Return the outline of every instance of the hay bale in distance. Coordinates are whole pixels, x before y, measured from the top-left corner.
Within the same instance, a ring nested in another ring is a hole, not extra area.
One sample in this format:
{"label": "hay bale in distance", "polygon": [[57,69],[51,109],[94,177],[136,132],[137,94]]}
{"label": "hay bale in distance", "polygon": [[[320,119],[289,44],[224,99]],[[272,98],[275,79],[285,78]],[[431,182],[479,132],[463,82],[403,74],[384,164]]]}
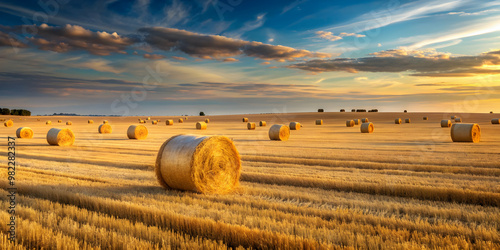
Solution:
{"label": "hay bale in distance", "polygon": [[368,122],[366,123],[362,123],[360,129],[361,133],[372,133],[374,130],[374,126],[372,122]]}
{"label": "hay bale in distance", "polygon": [[73,132],[69,129],[65,129],[53,128],[48,131],[46,139],[49,144],[50,145],[65,146],[69,146],[73,145],[75,141],[75,137]]}
{"label": "hay bale in distance", "polygon": [[250,123],[247,123],[247,129],[250,130],[255,130],[256,126],[256,124],[252,122],[248,122]]}
{"label": "hay bale in distance", "polygon": [[363,123],[368,123],[369,121],[369,119],[367,118],[362,118],[361,121]]}
{"label": "hay bale in distance", "polygon": [[290,130],[300,130],[301,126],[302,125],[298,122],[290,122],[289,126]]}
{"label": "hay bale in distance", "polygon": [[165,124],[166,122],[166,125],[170,125],[169,126],[174,124],[174,121],[172,120],[166,120]]}
{"label": "hay bale in distance", "polygon": [[196,129],[201,130],[206,130],[207,128],[207,124],[204,122],[197,122],[196,125]]}
{"label": "hay bale in distance", "polygon": [[492,119],[491,122],[493,124],[500,124],[500,119],[498,118],[494,118],[496,119]]}
{"label": "hay bale in distance", "polygon": [[456,117],[458,118],[455,118],[455,122],[459,123],[463,121],[462,120],[460,117]]}
{"label": "hay bale in distance", "polygon": [[272,126],[271,126],[269,130],[269,136],[270,140],[288,141],[290,134],[290,129],[289,127],[285,125],[276,124]]}
{"label": "hay bale in distance", "polygon": [[480,128],[478,124],[453,124],[451,128],[451,137],[453,142],[471,142],[476,143],[480,141],[481,133],[481,132]]}
{"label": "hay bale in distance", "polygon": [[88,120],[88,124],[93,124],[95,122],[92,120]]}
{"label": "hay bale in distance", "polygon": [[16,134],[17,138],[21,138],[30,139],[33,137],[33,133],[34,134],[32,129],[28,127],[21,127],[16,130]]}
{"label": "hay bale in distance", "polygon": [[160,185],[167,189],[177,189],[202,193],[223,194],[231,192],[234,188],[238,186],[241,172],[241,162],[239,154],[234,144],[229,138],[222,136],[208,136],[200,137],[192,135],[177,135],[169,139],[161,146],[157,156],[155,167],[155,173]]}
{"label": "hay bale in distance", "polygon": [[428,117],[424,116],[426,117],[423,117],[423,120],[428,120]]}
{"label": "hay bale in distance", "polygon": [[62,123],[62,120],[58,120],[58,123]]}
{"label": "hay bale in distance", "polygon": [[104,124],[108,124],[109,123],[108,120],[104,120],[103,123]]}
{"label": "hay bale in distance", "polygon": [[359,125],[361,123],[360,119],[354,119],[355,125]]}
{"label": "hay bale in distance", "polygon": [[208,119],[209,118],[205,119],[205,123],[209,123],[211,121]]}
{"label": "hay bale in distance", "polygon": [[157,120],[153,120],[152,123],[152,125],[157,125],[158,123],[158,121]]}
{"label": "hay bale in distance", "polygon": [[264,127],[262,126],[267,126],[267,125],[266,121],[260,121],[259,124],[259,126]]}
{"label": "hay bale in distance", "polygon": [[100,124],[98,128],[98,132],[102,134],[108,134],[112,133],[112,129],[111,125],[107,124]]}
{"label": "hay bale in distance", "polygon": [[46,125],[49,125],[53,123],[49,120],[50,121],[46,121]]}
{"label": "hay bale in distance", "polygon": [[402,122],[403,121],[399,118],[398,118],[396,119],[395,120],[395,124],[401,124]]}
{"label": "hay bale in distance", "polygon": [[457,118],[456,116],[451,116],[451,120],[453,120]]}
{"label": "hay bale in distance", "polygon": [[323,125],[323,120],[316,120],[315,124],[318,125]]}
{"label": "hay bale in distance", "polygon": [[242,118],[242,122],[248,122],[248,118],[244,118],[246,117]]}
{"label": "hay bale in distance", "polygon": [[441,127],[447,127],[445,128],[451,127],[452,124],[450,120],[442,120],[441,123]]}
{"label": "hay bale in distance", "polygon": [[7,127],[12,127],[14,124],[12,120],[8,120],[4,122],[4,126]]}
{"label": "hay bale in distance", "polygon": [[410,118],[406,118],[405,121],[405,123],[411,123],[411,119]]}
{"label": "hay bale in distance", "polygon": [[147,119],[148,121],[152,119],[150,118],[149,116]]}
{"label": "hay bale in distance", "polygon": [[67,121],[66,124],[67,125],[72,125],[72,122],[71,121]]}
{"label": "hay bale in distance", "polygon": [[178,123],[183,123],[185,121],[181,118],[179,118],[178,121]]}
{"label": "hay bale in distance", "polygon": [[143,125],[130,125],[127,131],[127,135],[129,139],[135,139],[139,140],[142,139],[146,139],[148,135],[148,131],[146,127]]}
{"label": "hay bale in distance", "polygon": [[355,121],[353,120],[347,120],[346,123],[346,127],[354,127],[355,125]]}

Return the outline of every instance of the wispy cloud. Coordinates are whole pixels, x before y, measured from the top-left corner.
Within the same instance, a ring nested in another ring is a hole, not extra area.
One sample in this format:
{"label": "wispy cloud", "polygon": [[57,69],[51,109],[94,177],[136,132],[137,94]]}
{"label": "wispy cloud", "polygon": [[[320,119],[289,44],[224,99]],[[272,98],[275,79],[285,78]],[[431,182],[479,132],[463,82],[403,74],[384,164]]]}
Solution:
{"label": "wispy cloud", "polygon": [[264,13],[265,14],[260,14],[256,16],[255,20],[245,22],[242,27],[234,31],[224,34],[230,37],[239,39],[244,34],[247,32],[257,29],[263,26],[266,20],[266,14]]}
{"label": "wispy cloud", "polygon": [[317,37],[331,41],[336,41],[341,40],[345,37],[359,37],[357,38],[365,37],[365,35],[353,33],[349,33],[343,32],[338,35],[334,35],[332,32],[322,31],[317,31],[316,33]]}
{"label": "wispy cloud", "polygon": [[284,7],[281,13],[282,14],[284,14],[291,10],[308,1],[309,0],[295,0],[295,1],[288,5]]}

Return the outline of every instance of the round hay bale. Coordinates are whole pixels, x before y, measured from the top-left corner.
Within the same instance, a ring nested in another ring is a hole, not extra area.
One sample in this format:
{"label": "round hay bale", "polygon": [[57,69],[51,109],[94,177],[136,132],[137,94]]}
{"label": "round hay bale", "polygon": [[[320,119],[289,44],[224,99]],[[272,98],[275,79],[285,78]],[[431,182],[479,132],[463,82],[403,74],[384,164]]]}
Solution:
{"label": "round hay bale", "polygon": [[98,128],[98,132],[102,134],[108,134],[112,133],[112,129],[111,125],[107,124],[100,124]]}
{"label": "round hay bale", "polygon": [[462,122],[462,119],[458,117],[456,119],[455,117],[455,122],[459,123]]}
{"label": "round hay bale", "polygon": [[372,133],[374,131],[374,127],[373,123],[369,122],[365,123],[362,123],[360,129],[361,133]]}
{"label": "round hay bale", "polygon": [[12,127],[14,124],[12,120],[8,120],[4,122],[4,126],[7,127]]}
{"label": "round hay bale", "polygon": [[496,119],[492,119],[491,122],[493,124],[500,124],[500,119],[498,118],[494,118]]}
{"label": "round hay bale", "polygon": [[267,125],[266,121],[261,121],[259,122],[259,126],[263,127],[261,126],[267,126]]}
{"label": "round hay bale", "polygon": [[363,123],[368,123],[369,121],[369,119],[367,118],[362,118],[361,121]]}
{"label": "round hay bale", "polygon": [[269,136],[270,140],[288,141],[290,134],[290,129],[288,126],[284,125],[274,124],[276,125],[271,126],[269,130]]}
{"label": "round hay bale", "polygon": [[188,120],[188,117],[185,117],[184,120]]}
{"label": "round hay bale", "polygon": [[46,139],[49,144],[50,145],[65,146],[69,146],[73,145],[75,141],[75,137],[73,132],[69,129],[65,129],[53,128],[48,131]]}
{"label": "round hay bale", "polygon": [[453,124],[451,128],[451,137],[453,142],[471,142],[476,143],[480,141],[481,133],[481,132],[480,128],[478,124]]}
{"label": "round hay bale", "polygon": [[93,124],[95,122],[92,120],[88,120],[88,124]]}
{"label": "round hay bale", "polygon": [[206,130],[207,128],[207,124],[204,122],[197,122],[196,125],[196,129],[201,130]]}
{"label": "round hay bale", "polygon": [[37,121],[40,121],[40,119],[37,119]]}
{"label": "round hay bale", "polygon": [[150,118],[149,116],[147,119],[148,121],[152,119]]}
{"label": "round hay bale", "polygon": [[403,121],[399,118],[398,118],[396,119],[395,120],[395,124],[401,124],[402,122]]}
{"label": "round hay bale", "polygon": [[451,116],[451,120],[453,120],[458,117],[454,116]]}
{"label": "round hay bale", "polygon": [[209,123],[211,121],[208,119],[209,118],[205,119],[205,123]]}
{"label": "round hay bale", "polygon": [[157,156],[155,167],[155,172],[157,179],[161,186],[168,189],[177,189],[202,193],[219,194],[225,194],[230,192],[238,186],[241,172],[241,162],[239,154],[234,144],[229,138],[222,136],[208,136],[200,137],[192,135],[177,135],[169,139],[161,146]]}
{"label": "round hay bale", "polygon": [[247,123],[247,126],[248,130],[255,130],[256,126],[256,124],[252,122],[248,122],[250,123]]}
{"label": "round hay bale", "polygon": [[405,121],[405,123],[411,123],[411,119],[410,118],[406,118]]}
{"label": "round hay bale", "polygon": [[50,121],[46,121],[46,125],[49,125],[53,123]]}
{"label": "round hay bale", "polygon": [[21,127],[16,130],[16,134],[17,138],[22,138],[31,139],[33,137],[33,133],[34,134],[32,129],[28,127]]}
{"label": "round hay bale", "polygon": [[353,120],[347,120],[346,123],[346,127],[354,127],[355,125],[355,121]]}
{"label": "round hay bale", "polygon": [[178,123],[183,123],[185,121],[181,118],[179,118],[178,121]]}
{"label": "round hay bale", "polygon": [[153,120],[152,123],[152,125],[157,125],[158,123],[158,121],[157,120]]}
{"label": "round hay bale", "polygon": [[104,120],[103,123],[104,124],[108,124],[109,123],[108,120]]}
{"label": "round hay bale", "polygon": [[423,120],[428,120],[428,117],[423,117]]}
{"label": "round hay bale", "polygon": [[301,124],[298,122],[290,122],[289,126],[290,130],[300,130],[301,128]]}
{"label": "round hay bale", "polygon": [[166,125],[170,125],[169,126],[174,124],[174,121],[172,120],[166,120]]}
{"label": "round hay bale", "polygon": [[58,120],[58,123],[62,123],[62,120]]}
{"label": "round hay bale", "polygon": [[447,128],[452,126],[450,125],[452,125],[450,120],[442,120],[441,123],[441,127],[445,127]]}
{"label": "round hay bale", "polygon": [[360,123],[360,119],[354,119],[355,125],[359,125]]}
{"label": "round hay bale", "polygon": [[72,125],[72,122],[71,121],[67,121],[66,124],[67,125]]}
{"label": "round hay bale", "polygon": [[242,122],[248,122],[248,118],[242,118]]}
{"label": "round hay bale", "polygon": [[135,139],[139,140],[142,139],[146,139],[148,135],[148,131],[146,127],[142,125],[130,125],[127,131],[127,135],[129,139]]}
{"label": "round hay bale", "polygon": [[315,124],[318,125],[323,125],[323,120],[316,120]]}

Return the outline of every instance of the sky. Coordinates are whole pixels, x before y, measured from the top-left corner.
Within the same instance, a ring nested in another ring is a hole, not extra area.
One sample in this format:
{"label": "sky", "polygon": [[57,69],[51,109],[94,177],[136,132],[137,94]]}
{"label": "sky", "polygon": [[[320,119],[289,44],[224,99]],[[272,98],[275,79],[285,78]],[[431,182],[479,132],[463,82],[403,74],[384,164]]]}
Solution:
{"label": "sky", "polygon": [[445,0],[439,1],[420,0],[416,1],[391,0],[377,1],[277,0],[273,1],[249,0],[168,0],[96,1],[50,0],[31,1],[1,0],[0,8],[0,107],[29,109],[34,114],[70,113],[102,115],[195,115],[202,111],[209,115],[263,113],[310,112],[322,108],[327,112],[362,108],[390,112],[406,110],[417,112],[500,112],[500,1]]}

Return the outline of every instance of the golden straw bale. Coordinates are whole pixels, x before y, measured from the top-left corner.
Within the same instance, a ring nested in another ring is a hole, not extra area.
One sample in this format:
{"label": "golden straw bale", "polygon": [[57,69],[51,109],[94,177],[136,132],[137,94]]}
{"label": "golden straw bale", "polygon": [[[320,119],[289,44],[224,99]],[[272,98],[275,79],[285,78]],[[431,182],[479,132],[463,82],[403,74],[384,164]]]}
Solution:
{"label": "golden straw bale", "polygon": [[196,129],[201,130],[206,130],[207,128],[207,124],[204,122],[197,122],[196,125]]}
{"label": "golden straw bale", "polygon": [[462,119],[458,117],[456,119],[455,117],[455,122],[459,123],[462,122]]}
{"label": "golden straw bale", "polygon": [[111,125],[107,124],[100,124],[98,128],[98,132],[102,134],[107,134],[112,133],[112,129]]}
{"label": "golden straw bale", "polygon": [[285,125],[276,124],[272,126],[271,126],[269,130],[269,136],[270,140],[288,141],[290,134],[290,129],[289,127]]}
{"label": "golden straw bale", "polygon": [[361,121],[363,123],[368,123],[369,121],[369,119],[367,118],[362,118]]}
{"label": "golden straw bale", "polygon": [[69,129],[65,129],[53,128],[48,131],[47,136],[47,138],[46,136],[47,141],[50,145],[65,146],[70,146],[74,144],[75,140],[75,138],[74,133]]}
{"label": "golden straw bale", "polygon": [[452,124],[450,120],[442,120],[441,123],[441,127],[447,127],[445,128],[451,127]]}
{"label": "golden straw bale", "polygon": [[108,124],[109,123],[108,120],[104,120],[103,123],[104,124]]}
{"label": "golden straw bale", "polygon": [[395,124],[401,124],[402,122],[403,121],[399,118],[398,118],[396,119],[395,120]]}
{"label": "golden straw bale", "polygon": [[428,120],[428,117],[426,116],[422,118],[424,119],[422,120]]}
{"label": "golden straw bale", "polygon": [[158,123],[158,121],[157,120],[153,120],[152,123],[152,125],[157,125]]}
{"label": "golden straw bale", "polygon": [[361,123],[360,119],[354,119],[355,125],[359,125]]}
{"label": "golden straw bale", "polygon": [[31,139],[33,137],[33,133],[34,134],[32,129],[28,127],[21,127],[16,130],[16,134],[17,138],[22,138]]}
{"label": "golden straw bale", "polygon": [[492,119],[491,122],[493,124],[500,124],[500,119],[498,118],[494,118],[496,119]]}
{"label": "golden straw bale", "polygon": [[178,121],[178,123],[183,123],[185,121],[181,118],[179,118]]}
{"label": "golden straw bale", "polygon": [[211,121],[208,119],[209,118],[205,119],[205,123],[209,123]]}
{"label": "golden straw bale", "polygon": [[355,121],[353,120],[347,120],[346,123],[346,127],[354,127],[355,125]]}
{"label": "golden straw bale", "polygon": [[267,126],[267,125],[266,121],[261,121],[259,122],[259,126],[263,127],[261,126]]}
{"label": "golden straw bale", "polygon": [[12,120],[8,120],[4,122],[4,126],[7,127],[11,127],[15,124],[14,123]]}
{"label": "golden straw bale", "polygon": [[299,122],[290,122],[289,126],[290,130],[300,130],[302,126],[301,125]]}
{"label": "golden straw bale", "polygon": [[205,136],[201,137],[192,135],[177,135],[169,139],[161,146],[157,156],[155,167],[155,174],[160,185],[167,189],[175,189],[212,194],[224,194],[229,193],[238,186],[241,172],[241,162],[239,154],[234,144],[229,138],[222,136]]}
{"label": "golden straw bale", "polygon": [[130,125],[127,131],[127,135],[129,139],[135,139],[139,140],[142,139],[146,139],[148,135],[148,131],[146,127],[142,125]]}
{"label": "golden straw bale", "polygon": [[46,125],[49,125],[53,123],[49,120],[50,121],[46,121]]}
{"label": "golden straw bale", "polygon": [[374,126],[372,122],[368,122],[366,123],[362,123],[360,129],[361,133],[372,133],[374,130]]}
{"label": "golden straw bale", "polygon": [[451,120],[453,120],[458,117],[454,116],[451,116]]}
{"label": "golden straw bale", "polygon": [[323,120],[316,120],[315,123],[317,125],[323,125]]}
{"label": "golden straw bale", "polygon": [[411,123],[411,119],[410,118],[406,118],[405,121],[405,123]]}
{"label": "golden straw bale", "polygon": [[247,123],[247,126],[248,130],[255,130],[256,128],[256,124],[252,122],[248,122],[250,123]]}
{"label": "golden straw bale", "polygon": [[72,122],[71,121],[67,121],[66,124],[67,125],[72,125]]}
{"label": "golden straw bale", "polygon": [[476,143],[480,141],[481,133],[481,132],[480,128],[478,124],[453,124],[451,128],[451,137],[453,142],[472,142]]}
{"label": "golden straw bale", "polygon": [[248,122],[248,118],[242,118],[243,123],[244,122]]}
{"label": "golden straw bale", "polygon": [[92,120],[88,120],[88,124],[93,124],[95,122]]}
{"label": "golden straw bale", "polygon": [[149,116],[147,119],[148,121],[152,119],[150,118]]}
{"label": "golden straw bale", "polygon": [[173,125],[174,123],[174,121],[172,120],[166,120],[165,124],[166,122],[166,125]]}
{"label": "golden straw bale", "polygon": [[58,120],[58,123],[62,123],[62,120]]}

